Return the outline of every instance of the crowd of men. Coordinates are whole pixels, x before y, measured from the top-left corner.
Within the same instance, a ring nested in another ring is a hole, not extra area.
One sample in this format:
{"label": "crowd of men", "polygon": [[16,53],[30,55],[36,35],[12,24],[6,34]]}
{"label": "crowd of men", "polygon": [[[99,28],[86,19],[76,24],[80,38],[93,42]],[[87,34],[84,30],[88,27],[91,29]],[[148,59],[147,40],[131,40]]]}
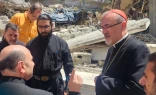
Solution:
{"label": "crowd of men", "polygon": [[[68,45],[64,40],[57,36],[53,35],[53,30],[54,24],[51,17],[47,14],[42,14],[42,4],[37,2],[30,7],[29,10],[24,13],[18,13],[13,16],[8,24],[6,25],[2,40],[0,44],[0,95],[64,95],[79,95],[83,80],[80,76],[75,74],[74,64],[73,63]],[[127,23],[128,19],[125,13],[118,9],[111,9],[111,10],[104,12],[102,17],[101,24],[102,32],[104,36],[105,42],[110,48],[109,48],[104,64],[101,74],[94,79],[95,85],[95,89],[96,95],[156,95],[156,52],[150,54],[148,47],[142,42],[134,38],[132,35],[128,34],[127,27]],[[60,70],[64,68],[66,79],[65,83],[64,83]]]}

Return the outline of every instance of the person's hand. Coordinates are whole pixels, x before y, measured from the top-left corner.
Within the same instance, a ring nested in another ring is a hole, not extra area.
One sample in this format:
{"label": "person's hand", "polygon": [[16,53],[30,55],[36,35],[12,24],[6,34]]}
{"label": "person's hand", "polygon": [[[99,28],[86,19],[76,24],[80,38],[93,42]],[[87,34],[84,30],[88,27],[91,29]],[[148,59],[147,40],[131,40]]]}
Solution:
{"label": "person's hand", "polygon": [[79,76],[75,74],[75,69],[73,69],[73,70],[70,77],[68,84],[69,90],[71,92],[80,92],[81,86],[82,88],[83,79]]}

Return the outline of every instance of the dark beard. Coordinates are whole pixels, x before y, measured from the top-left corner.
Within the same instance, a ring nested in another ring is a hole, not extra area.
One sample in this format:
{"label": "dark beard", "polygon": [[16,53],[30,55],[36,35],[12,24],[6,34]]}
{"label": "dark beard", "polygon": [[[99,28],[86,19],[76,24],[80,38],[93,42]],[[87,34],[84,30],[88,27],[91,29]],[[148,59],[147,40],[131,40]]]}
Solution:
{"label": "dark beard", "polygon": [[145,95],[156,95],[156,83],[154,83],[152,88],[151,92],[148,92],[150,93]]}
{"label": "dark beard", "polygon": [[48,33],[46,34],[48,35],[43,36],[41,35],[43,34],[38,32],[38,34],[39,38],[43,39],[47,39],[51,36],[52,32],[52,30]]}

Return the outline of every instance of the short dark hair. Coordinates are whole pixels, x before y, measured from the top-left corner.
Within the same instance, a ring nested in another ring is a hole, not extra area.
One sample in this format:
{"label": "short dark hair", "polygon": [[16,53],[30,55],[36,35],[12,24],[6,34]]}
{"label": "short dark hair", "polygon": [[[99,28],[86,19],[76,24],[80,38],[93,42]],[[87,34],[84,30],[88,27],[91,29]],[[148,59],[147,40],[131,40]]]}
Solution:
{"label": "short dark hair", "polygon": [[8,29],[9,28],[10,28],[15,31],[18,30],[19,32],[19,29],[17,25],[13,23],[8,23],[5,27],[5,33]]}
{"label": "short dark hair", "polygon": [[[155,63],[154,64],[154,66],[152,70],[156,77],[156,74],[156,52],[155,52],[149,55],[148,63],[149,62]],[[156,80],[156,79],[155,77],[155,82]]]}
{"label": "short dark hair", "polygon": [[42,4],[38,2],[34,3],[32,6],[31,4],[30,11],[32,13],[34,13],[35,10],[38,9],[42,10]]}
{"label": "short dark hair", "polygon": [[15,50],[17,51],[13,51],[9,53],[9,54],[0,61],[0,70],[2,71],[6,69],[8,69],[14,71],[16,67],[18,62],[21,61],[25,61],[25,57],[26,57],[24,53],[20,50]]}
{"label": "short dark hair", "polygon": [[50,25],[52,25],[52,18],[47,14],[42,14],[38,17],[37,22],[38,25],[38,20],[49,20],[50,21]]}

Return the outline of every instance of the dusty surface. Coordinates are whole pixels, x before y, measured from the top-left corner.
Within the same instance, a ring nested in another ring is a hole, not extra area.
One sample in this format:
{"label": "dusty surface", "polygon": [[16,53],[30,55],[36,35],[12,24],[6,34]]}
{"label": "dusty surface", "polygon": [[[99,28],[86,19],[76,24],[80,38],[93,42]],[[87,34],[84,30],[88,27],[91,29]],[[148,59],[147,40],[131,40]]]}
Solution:
{"label": "dusty surface", "polygon": [[89,72],[95,74],[100,74],[102,70],[102,68],[100,68],[95,64],[82,65],[78,64],[80,65],[75,65],[76,70],[78,71],[85,72]]}

